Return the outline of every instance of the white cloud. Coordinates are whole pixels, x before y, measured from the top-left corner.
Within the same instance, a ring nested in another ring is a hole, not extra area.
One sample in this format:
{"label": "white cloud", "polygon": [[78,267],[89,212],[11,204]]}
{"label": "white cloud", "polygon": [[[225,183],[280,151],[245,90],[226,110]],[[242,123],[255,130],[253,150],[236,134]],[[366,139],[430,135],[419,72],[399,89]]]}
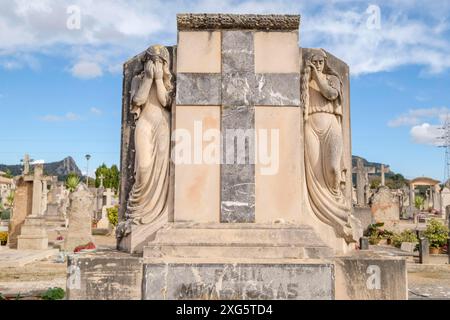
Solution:
{"label": "white cloud", "polygon": [[102,114],[102,110],[98,109],[99,108],[92,107],[90,110],[90,112],[96,115],[100,115]]}
{"label": "white cloud", "polygon": [[91,79],[99,77],[103,75],[102,69],[101,69],[100,65],[94,62],[89,62],[83,61],[77,63],[72,67],[71,72],[74,77],[82,79]]}
{"label": "white cloud", "polygon": [[[427,73],[440,73],[450,69],[450,49],[449,24],[444,17],[450,15],[450,2],[411,2],[400,0],[379,2],[381,11],[381,29],[368,29],[366,23],[370,15],[366,12],[369,2],[342,0],[305,2],[286,0],[241,0],[223,0],[219,2],[211,0],[135,1],[115,0],[73,0],[68,3],[55,0],[29,1],[28,0],[2,1],[0,16],[0,66],[5,66],[1,58],[11,61],[20,54],[34,55],[39,54],[62,56],[70,61],[74,76],[85,78],[99,77],[105,72],[119,72],[121,63],[153,43],[176,44],[176,14],[180,12],[270,13],[302,14],[300,33],[301,45],[307,47],[323,47],[349,64],[353,75],[386,71],[405,65],[422,65]],[[78,6],[81,11],[81,29],[71,31],[65,26],[69,16],[66,11],[69,4]],[[86,63],[90,63],[92,68],[86,68]]]}
{"label": "white cloud", "polygon": [[446,107],[435,107],[433,108],[428,108],[412,109],[408,111],[408,113],[400,115],[400,116],[388,122],[388,126],[392,127],[407,126],[413,126],[422,123],[426,120],[436,120],[441,123],[445,121],[448,114],[450,114],[450,109]]}
{"label": "white cloud", "polygon": [[56,115],[46,115],[39,118],[41,121],[48,122],[53,122],[72,121],[76,121],[81,120],[81,117],[78,115],[72,112],[69,112],[62,116]]}
{"label": "white cloud", "polygon": [[410,134],[414,142],[418,144],[423,144],[437,146],[441,144],[441,142],[439,138],[443,133],[440,125],[431,125],[428,123],[422,123],[424,124],[413,126],[410,131]]}

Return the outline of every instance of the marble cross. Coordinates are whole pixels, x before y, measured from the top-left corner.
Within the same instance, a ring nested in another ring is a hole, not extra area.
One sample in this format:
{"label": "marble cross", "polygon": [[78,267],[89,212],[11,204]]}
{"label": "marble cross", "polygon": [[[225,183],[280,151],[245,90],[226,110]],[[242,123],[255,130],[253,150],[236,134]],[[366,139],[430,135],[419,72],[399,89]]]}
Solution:
{"label": "marble cross", "polygon": [[[187,106],[221,106],[220,127],[222,137],[220,175],[220,223],[246,223],[255,222],[255,149],[255,134],[257,121],[255,115],[255,109],[267,106],[276,106],[280,108],[278,112],[283,112],[283,107],[300,107],[300,69],[297,61],[282,61],[287,66],[293,65],[298,67],[284,70],[271,70],[268,62],[267,53],[262,48],[267,41],[267,33],[251,30],[223,30],[206,34],[211,44],[218,33],[218,63],[212,72],[177,72],[177,91],[176,104]],[[292,36],[292,50],[298,57],[298,38]],[[239,146],[237,141],[244,141],[243,146]],[[239,163],[238,158],[246,159]],[[239,152],[245,152],[244,156]]]}

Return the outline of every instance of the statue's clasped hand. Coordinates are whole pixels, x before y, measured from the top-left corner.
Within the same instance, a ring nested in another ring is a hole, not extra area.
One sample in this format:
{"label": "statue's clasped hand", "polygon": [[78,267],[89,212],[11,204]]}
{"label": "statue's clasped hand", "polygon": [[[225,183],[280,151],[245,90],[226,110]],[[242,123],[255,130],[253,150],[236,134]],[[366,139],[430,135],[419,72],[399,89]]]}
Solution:
{"label": "statue's clasped hand", "polygon": [[155,80],[161,80],[163,77],[163,67],[162,62],[158,61],[154,63],[154,72]]}
{"label": "statue's clasped hand", "polygon": [[154,78],[154,72],[155,66],[153,61],[152,60],[148,60],[150,61],[147,61],[144,68],[145,74],[147,78],[152,79]]}

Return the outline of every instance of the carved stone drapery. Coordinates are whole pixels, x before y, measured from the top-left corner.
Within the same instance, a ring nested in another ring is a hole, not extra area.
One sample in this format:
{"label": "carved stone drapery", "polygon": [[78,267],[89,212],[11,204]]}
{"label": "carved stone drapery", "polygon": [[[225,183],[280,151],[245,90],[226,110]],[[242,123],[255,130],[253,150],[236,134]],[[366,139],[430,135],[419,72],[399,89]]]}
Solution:
{"label": "carved stone drapery", "polygon": [[339,73],[331,68],[327,62],[327,55],[322,49],[305,49],[301,89],[302,95],[302,103],[305,110],[305,123],[304,127],[305,141],[305,168],[309,202],[312,209],[317,218],[334,229],[337,236],[345,239],[347,243],[358,241],[357,231],[354,226],[355,220],[351,213],[351,196],[349,189],[351,178],[351,171],[349,171],[348,155],[349,147],[345,140],[344,127],[345,111],[343,107],[344,93],[343,82]]}
{"label": "carved stone drapery", "polygon": [[[171,68],[171,49],[157,45],[151,47],[146,51],[124,65],[124,88],[122,130],[122,145],[121,174],[122,178],[120,194],[121,205],[119,214],[120,222],[117,228],[118,245],[120,249],[133,252],[138,244],[142,243],[168,221],[169,208],[170,164],[170,136],[171,120],[170,113],[174,89]],[[143,230],[134,230],[136,227]],[[127,240],[126,237],[134,238]]]}

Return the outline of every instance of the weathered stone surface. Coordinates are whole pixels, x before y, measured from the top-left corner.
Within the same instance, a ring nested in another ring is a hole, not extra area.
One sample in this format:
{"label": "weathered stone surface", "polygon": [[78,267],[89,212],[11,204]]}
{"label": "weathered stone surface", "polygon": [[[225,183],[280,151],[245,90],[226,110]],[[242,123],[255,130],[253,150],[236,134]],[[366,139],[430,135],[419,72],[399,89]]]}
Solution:
{"label": "weathered stone surface", "polygon": [[247,31],[222,31],[222,73],[241,72],[247,72],[254,73],[254,45],[253,32]]}
{"label": "weathered stone surface", "polygon": [[391,226],[396,223],[400,220],[400,214],[399,201],[397,197],[392,194],[389,188],[385,187],[380,187],[374,195],[371,200],[371,211],[375,222],[384,222],[386,226]]}
{"label": "weathered stone surface", "polygon": [[373,223],[375,222],[372,215],[371,211],[369,207],[353,207],[353,214],[357,220],[358,219],[361,223],[361,228],[362,226],[363,230],[367,230],[368,226]]}
{"label": "weathered stone surface", "polygon": [[45,219],[40,216],[34,216],[32,215],[27,217],[24,223],[21,228],[21,232],[17,239],[17,249],[22,250],[48,250],[48,237],[46,229]]}
{"label": "weathered stone surface", "polygon": [[295,73],[291,74],[280,74],[268,73],[266,74],[256,74],[256,92],[254,101],[255,105],[262,106],[266,105],[269,106],[300,106],[300,75]]}
{"label": "weathered stone surface", "polygon": [[66,251],[71,252],[78,246],[86,244],[93,241],[92,234],[92,217],[94,210],[94,198],[84,183],[80,183],[75,192],[70,195],[69,220],[69,224],[68,233],[65,239],[64,247]]}
{"label": "weathered stone surface", "polygon": [[403,251],[409,252],[412,253],[414,252],[417,245],[417,243],[413,242],[402,242],[401,245],[400,249]]}
{"label": "weathered stone surface", "polygon": [[27,216],[31,214],[32,208],[32,192],[33,186],[31,182],[25,181],[22,177],[16,182],[16,186],[12,218],[10,222],[9,229],[9,235],[8,244],[10,248],[17,248],[17,238],[20,234],[21,228],[24,223]]}
{"label": "weathered stone surface", "polygon": [[221,101],[221,74],[195,73],[178,73],[177,78],[177,84],[176,103],[179,105],[220,105]]}
{"label": "weathered stone surface", "polygon": [[[134,183],[135,151],[134,134],[136,122],[133,115],[131,112],[131,86],[133,77],[142,72],[143,68],[142,58],[143,58],[145,51],[125,62],[123,71],[122,110],[121,143],[121,154],[120,173],[121,177],[120,182],[120,190],[119,201],[120,205],[119,210],[119,221],[123,221],[125,219],[125,215],[129,194]],[[172,71],[176,60],[175,47],[167,47],[170,54],[171,67],[170,68]]]}
{"label": "weathered stone surface", "polygon": [[174,223],[159,231],[156,236],[155,240],[151,241],[144,250],[144,257],[161,258],[199,258],[210,259],[219,258],[236,259],[232,261],[271,259],[312,259],[327,258],[333,255],[332,249],[325,245],[311,227],[297,224],[260,224],[252,223],[248,224],[208,223],[199,224],[189,223]]}
{"label": "weathered stone surface", "polygon": [[254,73],[236,72],[230,72],[222,75],[222,104],[226,106],[245,106],[254,105],[254,94],[256,83],[256,78]]}
{"label": "weathered stone surface", "polygon": [[67,299],[72,300],[137,300],[141,299],[142,276],[142,259],[131,255],[114,251],[110,252],[106,251],[93,254],[76,254],[68,256],[67,289]]}
{"label": "weathered stone surface", "polygon": [[238,29],[269,30],[298,30],[300,23],[300,15],[270,15],[240,14],[177,14],[177,22],[178,30],[197,30],[220,29]]}
{"label": "weathered stone surface", "polygon": [[334,294],[333,265],[325,263],[315,264],[310,263],[286,264],[237,264],[215,263],[186,264],[182,263],[168,263],[164,264],[144,264],[143,299],[150,300],[178,299],[193,300],[210,300],[214,299],[237,300],[333,300]]}
{"label": "weathered stone surface", "polygon": [[379,255],[369,251],[356,252],[349,256],[339,257],[335,258],[336,276],[336,299],[341,300],[406,300],[408,296],[406,262],[406,258],[397,258]]}

